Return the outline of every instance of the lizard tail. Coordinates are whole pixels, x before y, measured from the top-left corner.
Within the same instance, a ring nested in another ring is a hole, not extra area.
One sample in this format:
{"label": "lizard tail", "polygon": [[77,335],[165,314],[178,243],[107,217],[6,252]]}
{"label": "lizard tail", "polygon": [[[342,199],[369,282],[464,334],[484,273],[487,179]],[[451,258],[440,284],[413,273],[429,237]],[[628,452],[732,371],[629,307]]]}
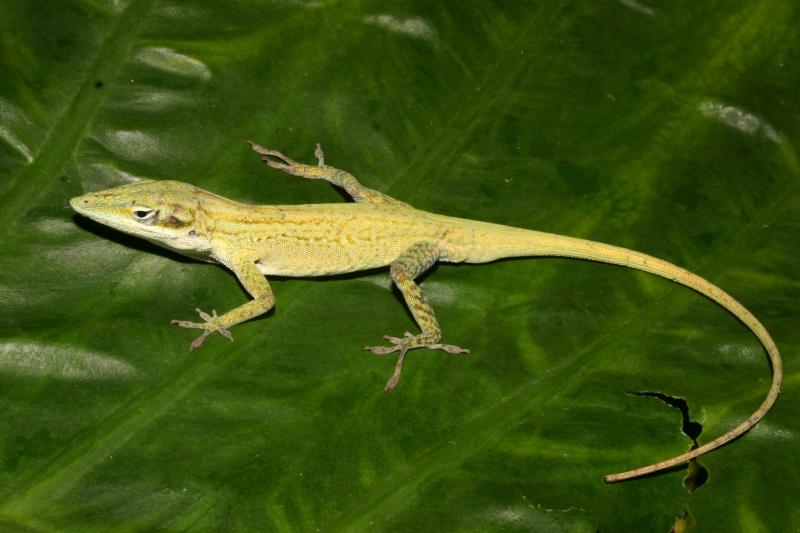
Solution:
{"label": "lizard tail", "polygon": [[[751,330],[765,348],[772,367],[772,382],[768,394],[759,407],[743,422],[719,437],[695,449],[667,460],[624,472],[605,476],[605,481],[611,483],[642,476],[668,469],[713,450],[737,438],[752,428],[770,409],[779,395],[783,374],[781,357],[777,346],[765,328],[754,315],[735,299],[717,286],[697,275],[668,262],[636,251],[597,242],[529,230],[505,229],[487,232],[485,241],[478,236],[477,250],[492,250],[493,258],[521,256],[552,256],[584,259],[626,266],[654,274],[691,288],[719,304],[735,316]],[[475,263],[493,259],[487,255],[480,258],[480,252],[473,259]]]}

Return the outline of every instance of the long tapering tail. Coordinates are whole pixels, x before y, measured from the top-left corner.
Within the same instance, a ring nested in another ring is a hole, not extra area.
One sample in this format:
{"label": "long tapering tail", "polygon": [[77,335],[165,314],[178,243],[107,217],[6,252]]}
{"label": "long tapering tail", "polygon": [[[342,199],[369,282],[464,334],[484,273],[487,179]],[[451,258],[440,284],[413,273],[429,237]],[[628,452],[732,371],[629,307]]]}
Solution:
{"label": "long tapering tail", "polygon": [[483,262],[504,257],[539,256],[569,257],[604,262],[634,268],[660,276],[691,288],[714,301],[734,315],[752,331],[764,347],[771,363],[773,375],[770,389],[762,404],[744,421],[721,436],[693,450],[667,460],[625,472],[605,476],[605,481],[611,483],[646,475],[673,467],[717,448],[747,432],[767,413],[779,395],[783,374],[781,356],[775,343],[765,328],[756,317],[734,298],[718,287],[699,276],[668,262],[636,251],[597,242],[529,230],[487,224],[478,226],[472,233],[472,252],[464,259],[468,262]]}

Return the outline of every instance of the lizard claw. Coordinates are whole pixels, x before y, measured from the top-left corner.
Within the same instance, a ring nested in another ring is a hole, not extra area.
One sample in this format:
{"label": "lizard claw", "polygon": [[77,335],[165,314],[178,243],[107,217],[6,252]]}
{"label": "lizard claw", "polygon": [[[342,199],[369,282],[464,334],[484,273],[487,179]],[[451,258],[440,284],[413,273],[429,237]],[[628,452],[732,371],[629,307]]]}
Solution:
{"label": "lizard claw", "polygon": [[200,336],[193,341],[190,345],[189,351],[193,351],[201,347],[207,337],[212,333],[216,331],[233,343],[234,340],[232,335],[227,328],[218,327],[213,324],[219,317],[216,310],[212,310],[212,314],[210,315],[199,309],[195,309],[198,314],[205,322],[201,323],[181,320],[172,320],[171,324],[186,328],[202,329],[205,330]]}

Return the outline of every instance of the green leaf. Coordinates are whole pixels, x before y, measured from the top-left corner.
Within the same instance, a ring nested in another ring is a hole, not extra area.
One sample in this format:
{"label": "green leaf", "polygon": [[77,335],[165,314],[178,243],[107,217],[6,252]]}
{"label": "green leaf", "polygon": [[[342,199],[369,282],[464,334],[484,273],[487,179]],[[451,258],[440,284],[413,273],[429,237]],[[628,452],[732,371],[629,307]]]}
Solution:
{"label": "green leaf", "polygon": [[[800,233],[799,11],[791,1],[705,2],[638,0],[558,2],[293,1],[5,0],[0,27],[0,527],[25,531],[150,530],[553,531],[667,531],[679,521],[705,531],[786,531],[796,527],[798,424],[797,244]],[[194,333],[169,326],[170,319],[191,319],[194,307],[227,311],[247,299],[226,270],[183,258],[73,216],[68,198],[145,177],[186,181],[239,201],[276,204],[344,201],[341,194],[324,184],[295,179],[265,167],[243,141],[251,139],[311,163],[315,141],[323,144],[328,164],[350,171],[368,185],[426,210],[610,242],[670,260],[711,280],[739,299],[762,320],[786,356],[785,392],[763,422],[741,439],[699,459],[709,479],[691,494],[684,486],[685,469],[611,486],[601,476],[672,457],[692,446],[681,430],[681,412],[643,391],[686,400],[689,419],[703,425],[697,441],[706,443],[747,417],[765,396],[771,375],[763,349],[741,323],[703,297],[668,281],[618,267],[566,259],[517,260],[479,266],[441,265],[422,280],[449,342],[471,348],[470,356],[410,352],[398,389],[382,393],[395,360],[365,353],[362,347],[415,327],[383,271],[323,280],[271,279],[278,305],[268,316],[234,327],[235,344],[213,336],[199,352],[187,352]]]}

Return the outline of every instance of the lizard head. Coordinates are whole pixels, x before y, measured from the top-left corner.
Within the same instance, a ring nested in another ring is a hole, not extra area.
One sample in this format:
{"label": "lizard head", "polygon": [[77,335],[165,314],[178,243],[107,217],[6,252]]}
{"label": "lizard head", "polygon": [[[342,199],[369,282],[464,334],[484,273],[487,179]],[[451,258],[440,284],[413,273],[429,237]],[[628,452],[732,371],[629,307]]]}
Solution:
{"label": "lizard head", "polygon": [[189,184],[173,181],[158,181],[142,179],[134,183],[82,195],[71,199],[69,204],[76,212],[93,220],[121,231],[174,249],[196,248],[196,238],[200,237],[195,227],[198,202],[196,193],[200,190]]}

